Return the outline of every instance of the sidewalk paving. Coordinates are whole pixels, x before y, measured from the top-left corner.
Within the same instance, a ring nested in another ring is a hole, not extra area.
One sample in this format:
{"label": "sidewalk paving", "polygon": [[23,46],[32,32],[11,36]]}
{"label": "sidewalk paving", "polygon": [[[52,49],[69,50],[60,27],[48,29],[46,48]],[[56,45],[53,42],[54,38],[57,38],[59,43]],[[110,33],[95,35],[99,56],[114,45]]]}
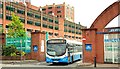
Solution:
{"label": "sidewalk paving", "polygon": [[38,63],[40,61],[34,60],[2,60],[2,64],[27,64]]}
{"label": "sidewalk paving", "polygon": [[[97,63],[96,66],[97,67],[120,67],[120,64],[101,64]],[[94,67],[94,64],[90,63],[84,63],[80,62],[78,65],[78,66],[85,67]]]}

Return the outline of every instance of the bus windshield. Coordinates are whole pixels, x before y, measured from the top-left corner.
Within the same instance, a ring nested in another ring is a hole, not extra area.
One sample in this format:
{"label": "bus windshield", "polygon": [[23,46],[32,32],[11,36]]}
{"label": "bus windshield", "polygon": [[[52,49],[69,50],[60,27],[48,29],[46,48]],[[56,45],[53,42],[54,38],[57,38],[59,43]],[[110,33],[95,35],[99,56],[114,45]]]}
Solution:
{"label": "bus windshield", "polygon": [[47,54],[53,56],[61,56],[65,54],[66,50],[66,44],[48,44],[47,47]]}

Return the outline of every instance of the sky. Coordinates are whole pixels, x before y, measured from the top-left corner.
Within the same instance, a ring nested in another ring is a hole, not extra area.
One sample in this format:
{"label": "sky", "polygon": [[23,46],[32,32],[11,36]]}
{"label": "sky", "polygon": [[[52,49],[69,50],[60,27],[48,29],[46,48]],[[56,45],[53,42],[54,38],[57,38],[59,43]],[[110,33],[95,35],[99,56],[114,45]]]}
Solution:
{"label": "sky", "polygon": [[[64,1],[65,3],[70,5],[74,7],[75,21],[73,22],[78,23],[79,21],[81,25],[86,26],[89,28],[94,21],[102,12],[103,11],[109,6],[116,1],[118,0],[31,0],[31,4],[37,6],[41,6],[50,5],[54,3],[57,4],[63,4]],[[118,21],[118,17],[116,17],[116,18],[112,20],[109,24],[109,25],[106,26],[108,27],[114,27],[118,26],[118,22],[116,21]]]}

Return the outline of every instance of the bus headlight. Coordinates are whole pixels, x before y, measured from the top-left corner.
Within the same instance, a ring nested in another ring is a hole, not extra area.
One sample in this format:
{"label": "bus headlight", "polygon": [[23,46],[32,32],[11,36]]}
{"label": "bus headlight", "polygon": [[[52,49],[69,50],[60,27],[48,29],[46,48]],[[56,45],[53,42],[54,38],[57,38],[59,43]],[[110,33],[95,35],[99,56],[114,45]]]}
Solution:
{"label": "bus headlight", "polygon": [[46,58],[46,62],[49,62],[47,63],[52,62],[52,59],[51,59],[47,57]]}

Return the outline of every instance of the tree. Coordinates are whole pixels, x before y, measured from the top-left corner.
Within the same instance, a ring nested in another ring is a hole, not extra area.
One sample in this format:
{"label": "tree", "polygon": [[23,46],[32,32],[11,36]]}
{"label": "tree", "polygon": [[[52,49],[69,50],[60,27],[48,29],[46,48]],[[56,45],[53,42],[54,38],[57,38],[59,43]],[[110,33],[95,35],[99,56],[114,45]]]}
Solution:
{"label": "tree", "polygon": [[12,14],[12,21],[9,25],[8,23],[8,34],[7,32],[8,36],[9,37],[14,38],[21,37],[25,37],[25,29],[23,28],[23,24],[19,18],[20,17],[16,16],[13,12]]}
{"label": "tree", "polygon": [[11,53],[17,52],[15,51],[17,50],[15,46],[11,45],[12,46],[3,46],[2,50],[2,52],[3,50],[2,55],[7,56],[11,56]]}
{"label": "tree", "polygon": [[9,45],[11,46],[3,46],[2,49],[2,55],[5,56],[22,56],[20,55],[24,56],[26,53],[22,51],[17,50],[15,46],[13,45]]}

